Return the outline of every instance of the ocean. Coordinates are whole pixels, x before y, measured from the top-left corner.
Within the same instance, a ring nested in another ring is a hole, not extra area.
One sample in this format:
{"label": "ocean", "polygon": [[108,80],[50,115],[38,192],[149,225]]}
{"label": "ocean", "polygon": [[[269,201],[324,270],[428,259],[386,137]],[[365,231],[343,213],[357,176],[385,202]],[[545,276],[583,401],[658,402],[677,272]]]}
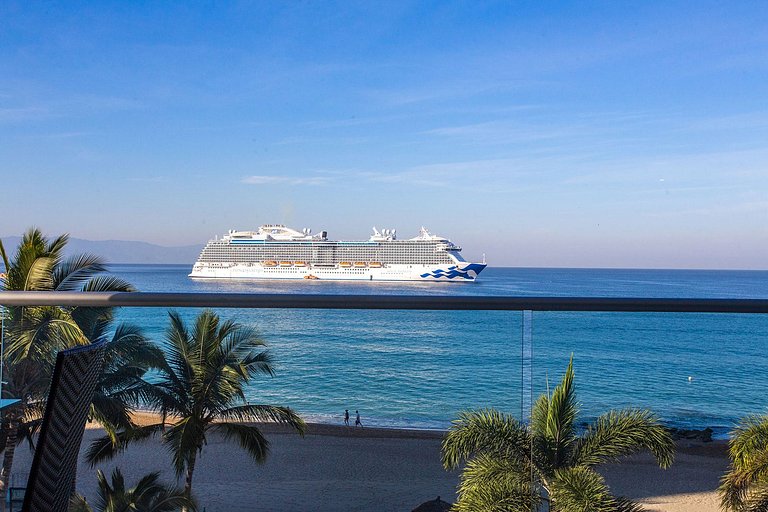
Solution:
{"label": "ocean", "polygon": [[[248,401],[290,406],[311,422],[342,423],[344,410],[360,411],[364,425],[442,430],[462,410],[492,407],[520,416],[522,404],[521,312],[499,312],[327,310],[268,310],[220,309],[218,314],[257,328],[277,362],[275,377],[257,377],[247,389]],[[768,315],[726,314],[533,312],[532,360],[534,395],[555,387],[573,354],[581,421],[588,421],[612,408],[640,407],[653,409],[668,425],[684,428],[712,427],[718,436],[724,436],[741,416],[768,413],[765,387],[768,382]],[[113,265],[110,270],[143,291],[435,295],[664,297],[703,298],[768,298],[768,271],[487,268],[476,283],[395,283],[308,281],[217,281],[188,279],[189,265]],[[166,310],[157,308],[122,308],[117,320],[141,325],[147,336],[161,344],[168,319]],[[181,308],[180,312],[191,321],[199,310]]]}

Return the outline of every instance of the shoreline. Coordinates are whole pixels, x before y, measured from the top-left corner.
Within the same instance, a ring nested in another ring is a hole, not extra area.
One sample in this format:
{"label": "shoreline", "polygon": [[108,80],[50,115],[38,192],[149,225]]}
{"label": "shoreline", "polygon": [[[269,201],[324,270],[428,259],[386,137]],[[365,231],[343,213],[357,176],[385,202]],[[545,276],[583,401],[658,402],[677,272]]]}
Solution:
{"label": "shoreline", "polygon": [[[358,427],[343,425],[341,421],[337,423],[304,420],[313,435],[337,435],[336,428],[347,429],[364,430],[376,437],[409,438],[442,438],[449,429],[393,426],[382,426],[378,425]],[[672,435],[674,440],[679,442],[690,441],[701,441],[705,443],[718,442],[727,442],[729,437],[720,433],[720,427],[687,428],[665,425]],[[133,421],[139,425],[145,425],[159,422],[160,414],[147,410],[139,410],[132,413]],[[288,429],[276,424],[266,423],[257,423],[268,432],[289,433]],[[85,428],[99,428],[89,424]]]}
{"label": "shoreline", "polygon": [[[351,426],[310,423],[303,439],[284,425],[259,423],[270,445],[270,454],[265,464],[256,464],[242,451],[236,442],[227,441],[215,432],[211,434],[196,467],[193,490],[207,511],[299,511],[374,510],[403,512],[437,496],[455,503],[459,472],[443,470],[440,455],[444,431]],[[623,459],[621,463],[603,464],[597,468],[615,494],[636,500],[652,512],[719,512],[719,501],[716,493],[720,478],[728,467],[727,442],[718,440],[706,443],[698,440],[677,440],[676,461],[669,470],[660,470],[650,454],[643,453]],[[176,481],[169,454],[156,439],[133,445],[113,460],[91,468],[81,460],[78,470],[78,491],[90,498],[96,493],[95,468],[102,469],[107,474],[119,466],[131,486],[143,475],[151,471],[159,471],[163,482],[171,483]],[[81,453],[102,433],[96,424],[90,424],[84,436]],[[134,415],[136,423],[149,424],[159,419],[155,413],[139,412]],[[31,457],[28,450],[19,450],[19,468],[28,467]]]}

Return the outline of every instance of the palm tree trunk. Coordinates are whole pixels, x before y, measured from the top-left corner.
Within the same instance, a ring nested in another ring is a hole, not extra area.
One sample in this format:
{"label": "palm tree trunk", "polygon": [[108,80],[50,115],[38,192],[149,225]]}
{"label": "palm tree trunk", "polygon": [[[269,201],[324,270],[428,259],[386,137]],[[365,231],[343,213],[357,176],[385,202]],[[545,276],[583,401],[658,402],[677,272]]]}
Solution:
{"label": "palm tree trunk", "polygon": [[10,478],[18,435],[20,416],[18,412],[14,411],[8,411],[6,418],[7,434],[2,468],[0,471],[0,492],[2,495],[2,504],[0,508],[3,512],[6,510],[6,495]]}
{"label": "palm tree trunk", "polygon": [[[185,485],[184,492],[187,497],[191,499],[192,497],[191,493],[193,473],[194,471],[196,459],[196,453],[198,453],[194,451],[188,462],[187,468],[187,472],[185,480]],[[186,507],[183,507],[183,512],[187,511]]]}

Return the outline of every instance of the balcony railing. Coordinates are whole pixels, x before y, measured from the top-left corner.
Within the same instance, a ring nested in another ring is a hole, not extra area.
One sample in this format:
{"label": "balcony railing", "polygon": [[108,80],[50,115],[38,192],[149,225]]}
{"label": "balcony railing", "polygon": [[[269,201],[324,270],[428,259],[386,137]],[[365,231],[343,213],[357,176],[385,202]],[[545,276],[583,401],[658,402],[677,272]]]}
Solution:
{"label": "balcony railing", "polygon": [[68,306],[155,307],[201,307],[234,308],[291,309],[361,309],[386,310],[547,311],[660,312],[701,313],[768,313],[768,299],[705,299],[671,298],[562,297],[456,296],[334,295],[313,294],[308,295],[224,293],[168,293],[146,292],[15,292],[0,292],[0,305],[7,306],[55,305]]}

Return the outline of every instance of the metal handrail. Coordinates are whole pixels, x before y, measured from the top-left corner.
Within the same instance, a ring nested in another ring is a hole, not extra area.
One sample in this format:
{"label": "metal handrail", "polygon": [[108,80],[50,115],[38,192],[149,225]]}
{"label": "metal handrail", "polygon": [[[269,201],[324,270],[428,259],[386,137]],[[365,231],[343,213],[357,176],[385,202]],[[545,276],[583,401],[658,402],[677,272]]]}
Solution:
{"label": "metal handrail", "polygon": [[401,295],[260,294],[232,293],[98,292],[71,292],[7,291],[0,293],[0,306],[34,306],[41,305],[111,307],[175,307],[293,309],[369,309],[392,310],[438,310],[565,311],[726,313],[768,313],[768,299],[712,299],[690,298],[568,297],[456,296]]}

